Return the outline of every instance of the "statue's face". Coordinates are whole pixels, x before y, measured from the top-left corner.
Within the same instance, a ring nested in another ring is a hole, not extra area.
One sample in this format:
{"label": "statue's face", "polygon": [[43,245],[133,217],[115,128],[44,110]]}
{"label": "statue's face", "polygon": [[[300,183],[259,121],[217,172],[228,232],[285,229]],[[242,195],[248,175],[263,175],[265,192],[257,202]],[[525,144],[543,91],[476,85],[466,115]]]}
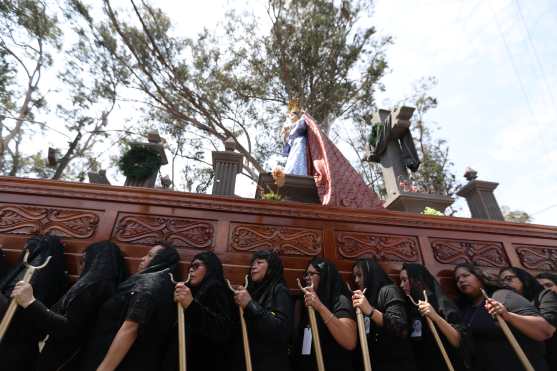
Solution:
{"label": "statue's face", "polygon": [[300,116],[301,116],[300,113],[296,112],[289,112],[288,114],[290,119],[292,123],[294,123],[299,120]]}

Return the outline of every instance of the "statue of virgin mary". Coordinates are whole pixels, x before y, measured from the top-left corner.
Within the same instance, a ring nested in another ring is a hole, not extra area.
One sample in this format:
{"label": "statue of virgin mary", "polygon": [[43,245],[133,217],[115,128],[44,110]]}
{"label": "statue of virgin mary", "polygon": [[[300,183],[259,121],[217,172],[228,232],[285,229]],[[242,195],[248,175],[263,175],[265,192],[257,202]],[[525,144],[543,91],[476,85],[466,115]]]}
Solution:
{"label": "statue of virgin mary", "polygon": [[364,208],[382,208],[382,202],[373,190],[368,186],[335,145],[320,129],[315,121],[308,113],[303,111],[299,99],[294,99],[288,102],[288,112],[289,120],[283,127],[281,132],[284,143],[283,155],[287,156],[284,172],[289,175],[310,176],[314,178],[316,186],[322,205],[341,207]]}

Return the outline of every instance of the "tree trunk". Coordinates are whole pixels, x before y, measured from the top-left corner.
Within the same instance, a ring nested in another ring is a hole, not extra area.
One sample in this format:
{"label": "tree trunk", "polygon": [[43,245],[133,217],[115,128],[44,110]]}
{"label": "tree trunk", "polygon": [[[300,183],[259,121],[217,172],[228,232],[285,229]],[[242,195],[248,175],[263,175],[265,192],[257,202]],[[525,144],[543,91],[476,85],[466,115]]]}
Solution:
{"label": "tree trunk", "polygon": [[74,151],[78,144],[82,136],[81,132],[78,132],[75,138],[71,144],[67,151],[60,161],[57,168],[55,173],[52,179],[60,179],[63,173],[70,161]]}

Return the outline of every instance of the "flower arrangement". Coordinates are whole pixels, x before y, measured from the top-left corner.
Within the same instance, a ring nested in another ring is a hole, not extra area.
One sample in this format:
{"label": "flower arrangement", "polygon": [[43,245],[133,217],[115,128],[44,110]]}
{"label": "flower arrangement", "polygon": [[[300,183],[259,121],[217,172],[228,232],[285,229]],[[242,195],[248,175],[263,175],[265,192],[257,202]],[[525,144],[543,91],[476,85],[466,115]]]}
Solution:
{"label": "flower arrangement", "polygon": [[426,215],[443,216],[445,215],[441,212],[433,208],[429,207],[425,207],[421,214]]}
{"label": "flower arrangement", "polygon": [[274,182],[277,187],[277,193],[270,189],[269,188],[268,192],[263,193],[262,198],[266,200],[270,200],[279,201],[283,199],[283,197],[280,193],[280,188],[284,186],[286,178],[286,175],[283,168],[280,166],[276,166],[273,170],[271,174],[274,180]]}

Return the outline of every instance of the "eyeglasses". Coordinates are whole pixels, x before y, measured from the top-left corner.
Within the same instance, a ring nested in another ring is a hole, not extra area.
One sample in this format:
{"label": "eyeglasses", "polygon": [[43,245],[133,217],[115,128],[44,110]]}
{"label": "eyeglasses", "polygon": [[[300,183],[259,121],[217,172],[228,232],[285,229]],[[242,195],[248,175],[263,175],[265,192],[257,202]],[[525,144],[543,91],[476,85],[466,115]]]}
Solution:
{"label": "eyeglasses", "polygon": [[194,271],[198,269],[199,267],[204,265],[203,263],[199,262],[195,262],[191,264],[189,268],[190,271]]}
{"label": "eyeglasses", "polygon": [[318,272],[314,272],[306,271],[303,273],[303,277],[316,276],[320,276],[320,273]]}
{"label": "eyeglasses", "polygon": [[499,279],[503,282],[511,282],[514,278],[518,278],[517,277],[516,275],[508,275],[504,277],[502,277]]}

